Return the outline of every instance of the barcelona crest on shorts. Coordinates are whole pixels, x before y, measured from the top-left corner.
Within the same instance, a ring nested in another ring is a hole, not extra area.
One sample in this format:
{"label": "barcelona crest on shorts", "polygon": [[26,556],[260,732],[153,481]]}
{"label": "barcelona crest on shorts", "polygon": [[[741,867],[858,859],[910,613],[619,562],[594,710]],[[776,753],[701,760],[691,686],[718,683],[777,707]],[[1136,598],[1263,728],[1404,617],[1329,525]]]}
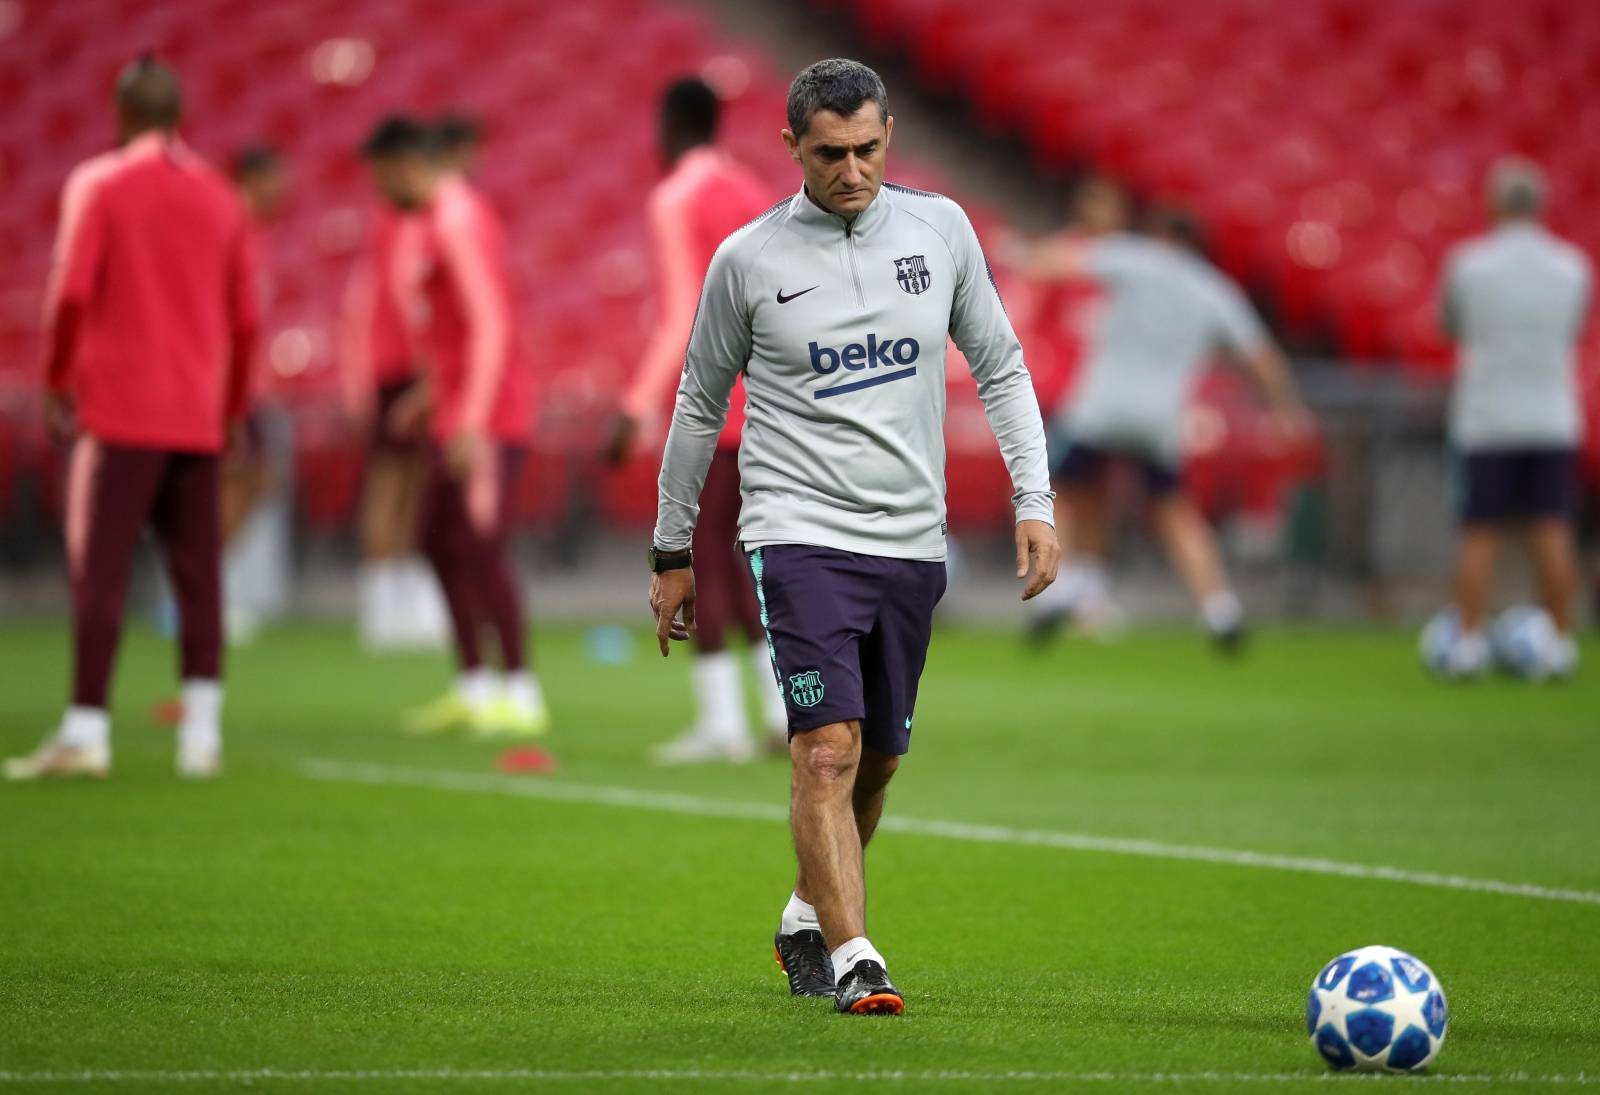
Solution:
{"label": "barcelona crest on shorts", "polygon": [[824,688],[820,670],[812,669],[792,675],[789,679],[792,699],[796,706],[808,708],[817,706],[823,700]]}
{"label": "barcelona crest on shorts", "polygon": [[906,293],[918,295],[926,291],[931,285],[931,275],[926,265],[924,256],[916,255],[894,260],[898,284]]}

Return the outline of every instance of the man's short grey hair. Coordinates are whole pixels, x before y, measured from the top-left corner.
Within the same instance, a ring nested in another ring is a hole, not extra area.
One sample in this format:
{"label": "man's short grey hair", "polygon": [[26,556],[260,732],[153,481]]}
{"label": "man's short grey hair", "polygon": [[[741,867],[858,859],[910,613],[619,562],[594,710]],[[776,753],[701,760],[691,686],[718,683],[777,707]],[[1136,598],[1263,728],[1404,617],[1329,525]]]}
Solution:
{"label": "man's short grey hair", "polygon": [[835,58],[816,62],[799,73],[790,86],[787,102],[787,120],[789,129],[798,137],[804,136],[811,118],[817,111],[826,110],[844,117],[853,116],[867,101],[876,102],[882,119],[888,116],[887,92],[882,80],[874,70],[859,62],[847,59]]}
{"label": "man's short grey hair", "polygon": [[1502,217],[1530,217],[1539,215],[1545,207],[1548,188],[1545,174],[1538,164],[1524,157],[1510,156],[1498,160],[1491,169],[1488,186],[1489,201],[1495,213]]}

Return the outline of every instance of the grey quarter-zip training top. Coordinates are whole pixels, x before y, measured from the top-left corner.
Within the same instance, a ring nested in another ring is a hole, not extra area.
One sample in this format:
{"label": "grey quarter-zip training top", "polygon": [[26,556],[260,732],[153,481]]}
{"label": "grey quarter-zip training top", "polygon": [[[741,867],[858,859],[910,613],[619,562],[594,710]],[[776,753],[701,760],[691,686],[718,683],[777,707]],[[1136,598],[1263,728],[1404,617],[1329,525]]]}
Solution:
{"label": "grey quarter-zip training top", "polygon": [[803,190],[726,238],[709,263],[662,462],[655,544],[671,551],[691,544],[698,500],[738,374],[745,373],[746,417],[739,458],[742,496],[740,539],[747,549],[782,543],[814,545],[885,557],[942,561],[946,553],[944,421],[947,335],[965,355],[1012,481],[1017,520],[1053,521],[1042,418],[1018,339],[1004,310],[975,232],[960,205],[940,195],[885,183],[871,204],[850,222],[819,207]]}

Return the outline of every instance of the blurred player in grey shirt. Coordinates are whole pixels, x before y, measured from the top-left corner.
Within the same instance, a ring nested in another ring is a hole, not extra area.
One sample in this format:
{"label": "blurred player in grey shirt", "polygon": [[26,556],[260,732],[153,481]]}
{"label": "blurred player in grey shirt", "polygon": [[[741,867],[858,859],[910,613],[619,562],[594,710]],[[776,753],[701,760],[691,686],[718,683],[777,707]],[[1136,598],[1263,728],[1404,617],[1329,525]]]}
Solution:
{"label": "blurred player in grey shirt", "polygon": [[1196,378],[1212,356],[1222,351],[1248,369],[1288,428],[1302,430],[1307,420],[1282,354],[1260,322],[1242,291],[1198,253],[1193,223],[1180,210],[1157,210],[1149,216],[1146,235],[1117,231],[1090,238],[1061,237],[1032,248],[1016,248],[1013,259],[1025,274],[1042,281],[1087,279],[1100,285],[1107,298],[1074,394],[1053,419],[1052,473],[1057,490],[1057,526],[1065,561],[1060,581],[1040,599],[1038,629],[1046,633],[1069,615],[1091,630],[1112,613],[1105,574],[1110,541],[1107,467],[1113,460],[1129,461],[1140,471],[1158,537],[1195,599],[1207,631],[1224,647],[1233,647],[1243,634],[1243,610],[1227,579],[1211,527],[1180,486],[1183,411]]}
{"label": "blurred player in grey shirt", "polygon": [[1442,667],[1450,675],[1471,675],[1486,667],[1490,650],[1482,632],[1492,593],[1494,567],[1503,532],[1514,522],[1525,521],[1539,580],[1540,598],[1558,633],[1543,670],[1561,676],[1574,670],[1578,653],[1572,634],[1577,574],[1572,528],[1576,497],[1576,464],[1582,424],[1574,351],[1588,309],[1593,280],[1590,260],[1576,247],[1552,235],[1542,224],[1547,189],[1542,171],[1529,161],[1512,158],[1497,163],[1489,179],[1488,199],[1497,223],[1491,232],[1457,246],[1446,259],[1442,281],[1443,326],[1459,346],[1459,369],[1451,399],[1448,433],[1459,464],[1460,550],[1454,588],[1460,631]]}

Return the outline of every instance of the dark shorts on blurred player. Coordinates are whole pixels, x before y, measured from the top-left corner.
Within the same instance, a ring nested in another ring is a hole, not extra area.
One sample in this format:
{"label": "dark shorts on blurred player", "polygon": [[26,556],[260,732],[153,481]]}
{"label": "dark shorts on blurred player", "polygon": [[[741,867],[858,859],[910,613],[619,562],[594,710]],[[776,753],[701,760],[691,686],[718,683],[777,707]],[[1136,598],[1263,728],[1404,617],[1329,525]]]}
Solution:
{"label": "dark shorts on blurred player", "polygon": [[1163,459],[1137,447],[1106,444],[1101,445],[1070,441],[1062,442],[1060,456],[1052,461],[1052,480],[1057,483],[1073,485],[1097,482],[1103,478],[1109,465],[1115,461],[1127,462],[1137,468],[1147,494],[1154,498],[1165,498],[1178,490],[1180,482],[1178,471]]}
{"label": "dark shorts on blurred player", "polygon": [[1521,518],[1550,517],[1570,518],[1575,512],[1577,496],[1577,452],[1570,448],[1519,448],[1463,452],[1457,458],[1460,521],[1465,525],[1498,523]]}
{"label": "dark shorts on blurred player", "polygon": [[410,434],[397,431],[390,424],[391,410],[421,382],[420,375],[407,378],[382,382],[377,386],[375,394],[376,412],[370,439],[370,447],[376,451],[400,454],[418,454],[426,441],[425,427],[420,426]]}
{"label": "dark shorts on blurred player", "polygon": [[784,544],[751,550],[749,559],[774,667],[787,709],[790,735],[834,723],[860,719],[864,744],[880,752],[899,756],[908,750],[918,686],[930,642],[934,610],[946,588],[945,563],[887,558],[822,547]]}

